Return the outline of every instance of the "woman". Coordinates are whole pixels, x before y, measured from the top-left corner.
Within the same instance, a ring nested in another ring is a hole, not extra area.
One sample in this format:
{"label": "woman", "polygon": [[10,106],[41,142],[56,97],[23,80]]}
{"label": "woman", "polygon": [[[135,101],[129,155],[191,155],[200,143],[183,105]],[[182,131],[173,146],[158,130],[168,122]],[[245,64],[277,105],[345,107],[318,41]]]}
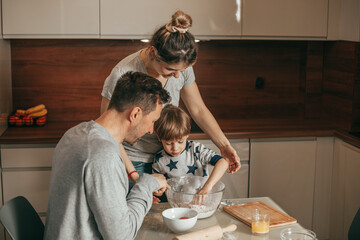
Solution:
{"label": "woman", "polygon": [[[194,36],[188,30],[192,25],[192,21],[191,17],[181,11],[177,11],[172,17],[169,23],[163,26],[155,32],[148,47],[126,57],[115,66],[111,73],[105,81],[102,93],[101,113],[106,110],[113,90],[119,77],[128,71],[136,71],[143,72],[159,80],[163,86],[171,95],[171,104],[178,106],[181,97],[192,118],[205,133],[207,133],[215,144],[220,150],[223,157],[230,161],[229,172],[232,173],[240,169],[240,159],[236,152],[221,130],[217,122],[204,103],[197,86],[192,66],[196,62],[197,54],[197,50]],[[135,183],[139,176],[142,172],[151,173],[151,167],[154,156],[161,148],[161,144],[154,133],[143,137],[133,146],[125,143],[120,147],[120,151],[123,157],[130,180]]]}

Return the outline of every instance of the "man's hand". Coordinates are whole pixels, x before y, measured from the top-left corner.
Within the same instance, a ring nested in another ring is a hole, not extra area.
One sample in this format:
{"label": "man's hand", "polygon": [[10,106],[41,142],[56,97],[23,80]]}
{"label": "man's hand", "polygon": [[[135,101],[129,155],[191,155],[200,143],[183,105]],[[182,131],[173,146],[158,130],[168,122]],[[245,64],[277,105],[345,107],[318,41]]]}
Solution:
{"label": "man's hand", "polygon": [[171,188],[168,184],[165,177],[163,176],[165,175],[159,174],[152,174],[152,176],[156,179],[160,186],[160,187],[156,192],[155,190],[154,195],[159,196],[160,196],[164,193],[166,189],[170,189]]}
{"label": "man's hand", "polygon": [[161,203],[159,202],[162,201],[158,198],[154,196],[153,197],[153,204]]}
{"label": "man's hand", "polygon": [[238,171],[241,167],[240,159],[235,150],[231,145],[227,145],[227,146],[221,149],[221,156],[226,159],[229,163],[229,167],[228,172],[230,173],[234,173]]}

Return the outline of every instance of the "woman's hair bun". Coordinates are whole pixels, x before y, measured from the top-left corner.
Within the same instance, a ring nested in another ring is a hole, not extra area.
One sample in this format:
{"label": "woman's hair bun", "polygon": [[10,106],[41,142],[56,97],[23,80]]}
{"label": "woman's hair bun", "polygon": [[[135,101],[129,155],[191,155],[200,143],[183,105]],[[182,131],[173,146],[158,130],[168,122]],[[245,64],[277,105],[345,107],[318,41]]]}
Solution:
{"label": "woman's hair bun", "polygon": [[155,55],[155,59],[169,63],[177,63],[184,62],[189,66],[195,63],[197,56],[197,49],[194,36],[188,31],[192,24],[192,18],[187,14],[180,10],[177,10],[172,16],[171,20],[166,24],[159,28],[153,35],[149,45],[154,46],[156,50]]}
{"label": "woman's hair bun", "polygon": [[171,26],[174,27],[183,29],[187,29],[191,27],[192,25],[192,20],[191,16],[187,14],[180,10],[177,10],[172,16],[172,18],[170,22]]}

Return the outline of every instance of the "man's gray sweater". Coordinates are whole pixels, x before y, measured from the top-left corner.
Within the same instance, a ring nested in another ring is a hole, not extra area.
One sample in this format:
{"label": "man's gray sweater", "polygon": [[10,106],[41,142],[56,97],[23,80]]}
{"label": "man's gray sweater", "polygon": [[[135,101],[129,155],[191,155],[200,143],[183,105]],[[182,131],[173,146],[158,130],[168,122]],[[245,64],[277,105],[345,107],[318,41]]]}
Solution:
{"label": "man's gray sweater", "polygon": [[146,214],[150,210],[152,203],[152,193],[159,188],[159,184],[151,175],[145,174],[140,177],[138,181],[128,195],[128,180],[126,170],[119,151],[119,145],[107,130],[95,122],[91,121],[82,123],[67,131],[59,142],[54,152],[52,163],[52,172],[45,232],[45,239],[122,239],[126,240],[135,238],[137,232],[141,225]]}

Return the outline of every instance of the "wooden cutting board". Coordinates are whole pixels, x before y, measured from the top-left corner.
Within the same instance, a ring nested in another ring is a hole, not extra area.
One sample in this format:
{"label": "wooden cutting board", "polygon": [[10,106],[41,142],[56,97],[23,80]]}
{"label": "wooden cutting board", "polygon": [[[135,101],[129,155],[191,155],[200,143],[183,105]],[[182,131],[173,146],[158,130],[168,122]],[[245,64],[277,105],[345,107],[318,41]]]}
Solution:
{"label": "wooden cutting board", "polygon": [[235,217],[249,226],[251,226],[251,215],[254,210],[258,208],[261,213],[261,211],[265,211],[269,213],[270,215],[270,227],[274,227],[298,222],[297,221],[297,220],[282,212],[271,207],[264,203],[260,201],[256,202],[252,202],[238,205],[227,206],[224,206],[223,209],[228,213]]}

